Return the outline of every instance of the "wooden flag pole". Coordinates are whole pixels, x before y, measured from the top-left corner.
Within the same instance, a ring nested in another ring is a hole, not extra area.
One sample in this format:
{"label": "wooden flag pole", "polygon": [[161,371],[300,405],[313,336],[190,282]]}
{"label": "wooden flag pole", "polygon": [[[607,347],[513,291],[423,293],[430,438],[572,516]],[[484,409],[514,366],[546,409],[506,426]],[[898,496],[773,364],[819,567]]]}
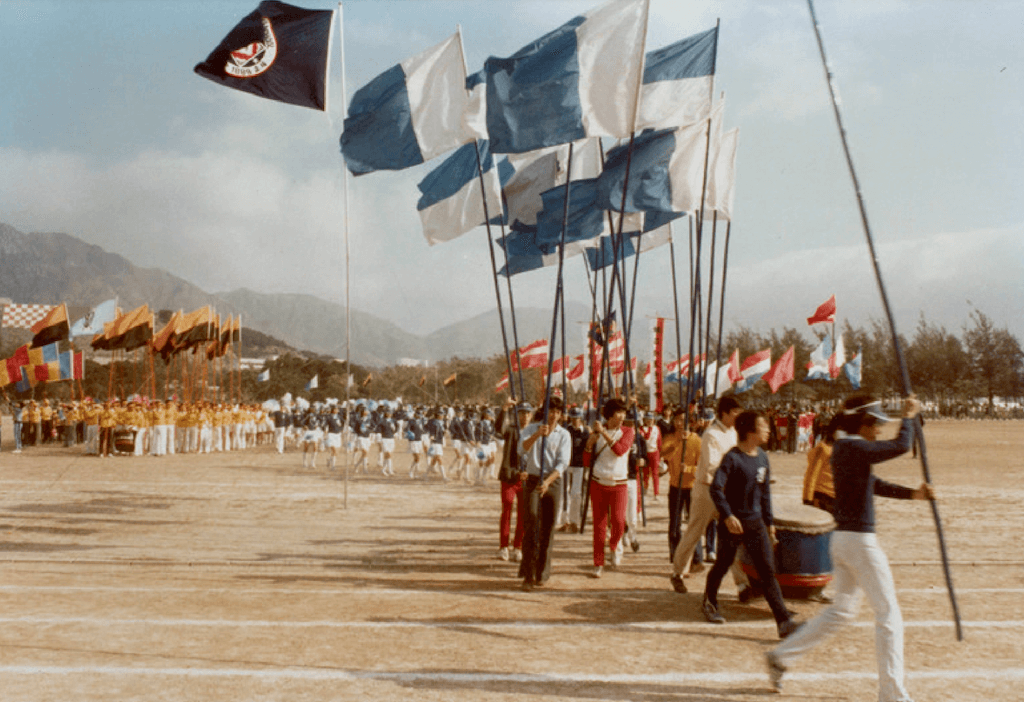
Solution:
{"label": "wooden flag pole", "polygon": [[[862,225],[890,330],[895,355],[901,375],[904,394],[910,397],[912,390],[908,368],[901,346],[890,304],[882,276],[867,216],[864,200],[853,163],[838,102],[834,76],[829,66],[812,0],[807,0],[811,19],[825,73],[826,81],[849,172],[855,192]],[[955,595],[946,547],[936,501],[930,500],[943,566],[944,574],[954,617],[957,640],[963,641],[963,633],[959,611]],[[920,458],[925,482],[931,483],[922,424],[919,416],[914,418],[914,432],[920,448]]]}

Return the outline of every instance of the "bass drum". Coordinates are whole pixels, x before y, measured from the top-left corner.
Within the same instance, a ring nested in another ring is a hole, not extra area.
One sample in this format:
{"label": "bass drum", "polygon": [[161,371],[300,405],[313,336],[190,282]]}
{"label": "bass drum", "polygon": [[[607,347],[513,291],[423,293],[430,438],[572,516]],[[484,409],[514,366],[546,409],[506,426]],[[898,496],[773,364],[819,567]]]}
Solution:
{"label": "bass drum", "polygon": [[[804,599],[819,595],[832,578],[832,563],[829,550],[832,533],[836,526],[831,514],[823,510],[804,504],[797,497],[774,499],[772,507],[777,541],[774,548],[776,577],[785,598]],[[757,591],[761,590],[758,576],[745,552],[741,552],[741,567],[750,579],[751,584]]]}

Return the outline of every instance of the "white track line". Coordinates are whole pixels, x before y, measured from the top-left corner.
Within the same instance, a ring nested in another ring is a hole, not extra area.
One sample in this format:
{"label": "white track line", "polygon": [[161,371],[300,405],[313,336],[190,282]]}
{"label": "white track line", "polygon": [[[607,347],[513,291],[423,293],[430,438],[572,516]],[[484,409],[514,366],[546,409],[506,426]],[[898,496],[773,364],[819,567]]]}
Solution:
{"label": "white track line", "polygon": [[[704,672],[655,674],[649,675],[589,673],[537,674],[495,673],[427,673],[388,671],[356,671],[318,667],[246,668],[176,668],[113,666],[54,666],[10,665],[0,667],[0,675],[41,676],[69,676],[96,675],[207,678],[239,677],[266,680],[344,681],[365,680],[406,683],[421,682],[484,683],[502,682],[516,684],[560,683],[680,684],[702,683],[706,684],[767,683],[767,673]],[[1014,682],[1024,680],[1024,668],[1006,669],[976,669],[908,671],[906,676],[913,680],[956,680],[977,679],[992,681]],[[786,683],[876,680],[876,672],[856,671],[842,671],[835,673],[786,673]]]}
{"label": "white track line", "polygon": [[[501,631],[556,629],[644,630],[661,631],[723,630],[722,626],[696,621],[677,621],[627,622],[603,624],[584,621],[572,622],[522,621],[510,622],[467,618],[461,621],[402,620],[386,621],[300,620],[245,620],[150,618],[125,618],[38,616],[0,617],[0,624],[65,625],[77,624],[95,626],[197,627],[306,629],[311,628],[386,630],[391,629],[436,629],[440,630],[474,628]],[[984,629],[1018,629],[1024,626],[1024,621],[1017,620],[989,621],[962,621],[962,627]],[[904,621],[904,627],[925,629],[952,628],[954,623],[943,620]],[[761,621],[734,622],[726,626],[735,629],[775,629],[774,621],[767,619]],[[869,620],[853,622],[849,626],[872,629],[876,624]]]}
{"label": "white track line", "polygon": [[[242,588],[165,587],[31,585],[10,585],[0,585],[0,592],[105,592],[128,593],[194,593],[214,595],[222,594],[241,595],[285,594],[341,596],[347,598],[355,596],[394,596],[404,598],[420,595],[435,596],[439,592],[430,590],[397,589],[383,588],[347,589],[343,587],[331,589],[275,588]],[[957,588],[955,592],[959,594],[1024,594],[1024,588]],[[948,591],[940,588],[906,588],[897,590],[898,594],[912,594],[948,597]],[[502,593],[494,590],[469,590],[455,589],[445,594],[471,596],[492,596]],[[580,597],[585,591],[549,591],[543,595],[549,597]],[[605,594],[608,599],[615,598],[618,591],[610,591]],[[510,585],[509,595],[515,595]],[[595,592],[587,592],[587,596],[593,596]],[[634,590],[627,592],[635,594]]]}

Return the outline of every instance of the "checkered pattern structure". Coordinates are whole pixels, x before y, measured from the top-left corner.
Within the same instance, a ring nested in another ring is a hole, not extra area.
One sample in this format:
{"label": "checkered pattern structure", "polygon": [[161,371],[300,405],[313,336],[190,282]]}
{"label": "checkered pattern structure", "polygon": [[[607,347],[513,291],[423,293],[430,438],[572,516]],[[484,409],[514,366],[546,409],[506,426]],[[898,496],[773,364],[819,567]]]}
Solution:
{"label": "checkered pattern structure", "polygon": [[54,306],[50,305],[13,303],[3,307],[2,327],[10,328],[14,327],[30,329],[38,322],[41,321]]}

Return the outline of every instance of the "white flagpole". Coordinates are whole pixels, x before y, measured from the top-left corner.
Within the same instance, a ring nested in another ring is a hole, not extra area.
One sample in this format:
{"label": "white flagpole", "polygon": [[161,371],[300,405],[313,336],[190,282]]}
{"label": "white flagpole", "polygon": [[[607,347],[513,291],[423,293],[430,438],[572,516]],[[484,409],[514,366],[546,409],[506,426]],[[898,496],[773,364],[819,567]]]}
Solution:
{"label": "white flagpole", "polygon": [[[343,161],[342,165],[343,177],[343,205],[344,209],[343,222],[345,246],[345,295],[346,317],[346,335],[345,339],[346,359],[345,365],[346,373],[351,373],[351,310],[350,297],[351,281],[349,219],[349,174],[347,168]],[[343,113],[347,113],[347,96],[345,63],[344,40],[343,5],[339,0],[337,12],[339,30],[339,48],[341,68],[341,82]],[[345,457],[344,494],[343,507],[347,509],[348,489],[351,455],[346,450]],[[348,412],[350,408],[350,385],[346,382],[345,395],[345,403],[346,409],[345,420],[348,421]]]}

